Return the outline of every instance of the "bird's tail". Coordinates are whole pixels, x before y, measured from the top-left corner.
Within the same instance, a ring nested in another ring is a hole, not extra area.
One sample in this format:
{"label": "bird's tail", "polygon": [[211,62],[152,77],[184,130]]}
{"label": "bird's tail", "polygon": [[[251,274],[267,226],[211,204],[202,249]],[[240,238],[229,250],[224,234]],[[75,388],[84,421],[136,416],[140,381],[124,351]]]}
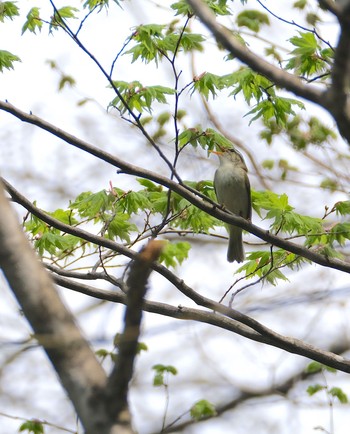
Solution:
{"label": "bird's tail", "polygon": [[244,261],[245,257],[244,249],[243,245],[242,236],[242,229],[234,226],[229,226],[228,231],[229,229],[229,243],[228,247],[227,258],[228,262],[232,262],[236,261],[239,263]]}

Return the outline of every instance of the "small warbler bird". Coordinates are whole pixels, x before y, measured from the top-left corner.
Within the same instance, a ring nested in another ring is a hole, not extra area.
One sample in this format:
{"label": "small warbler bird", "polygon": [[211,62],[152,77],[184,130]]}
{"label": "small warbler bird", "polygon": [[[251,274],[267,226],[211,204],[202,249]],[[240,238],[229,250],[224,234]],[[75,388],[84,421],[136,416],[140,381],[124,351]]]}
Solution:
{"label": "small warbler bird", "polygon": [[[220,148],[220,151],[211,151],[219,156],[220,164],[219,168],[216,170],[214,178],[214,186],[218,202],[224,206],[229,211],[236,215],[251,220],[251,204],[250,185],[247,173],[247,167],[241,154],[233,148]],[[239,263],[243,261],[245,257],[242,238],[242,229],[232,225],[227,225],[227,229],[229,234],[229,242],[227,256],[228,263],[236,261]]]}

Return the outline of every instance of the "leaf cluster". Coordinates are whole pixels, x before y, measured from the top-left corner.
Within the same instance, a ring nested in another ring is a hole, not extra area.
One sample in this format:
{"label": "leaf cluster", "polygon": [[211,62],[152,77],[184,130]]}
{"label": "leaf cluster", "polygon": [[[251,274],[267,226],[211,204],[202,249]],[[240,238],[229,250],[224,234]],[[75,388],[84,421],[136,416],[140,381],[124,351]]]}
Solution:
{"label": "leaf cluster", "polygon": [[19,57],[6,50],[0,50],[0,72],[4,72],[4,68],[9,70],[14,69],[14,67],[13,63],[17,61],[21,61]]}
{"label": "leaf cluster", "polygon": [[109,103],[109,108],[113,107],[119,110],[121,114],[130,111],[137,110],[140,114],[145,111],[151,114],[155,102],[163,104],[167,103],[166,95],[174,95],[175,90],[171,88],[158,85],[150,86],[144,86],[138,81],[133,81],[129,83],[124,81],[114,81],[113,85],[118,92],[117,96]]}
{"label": "leaf cluster", "polygon": [[255,106],[246,115],[254,115],[250,123],[260,118],[265,122],[274,119],[277,125],[281,127],[285,127],[291,116],[296,116],[293,105],[300,109],[305,108],[303,103],[295,99],[278,96],[275,91],[273,83],[262,75],[254,71],[248,67],[243,67],[233,73],[221,76],[206,72],[199,77],[194,79],[194,89],[200,93],[208,100],[210,94],[214,99],[217,95],[217,91],[225,89],[231,90],[229,96],[235,97],[239,94],[243,95],[245,101],[250,106],[254,100]]}
{"label": "leaf cluster", "polygon": [[19,16],[19,9],[15,3],[17,2],[8,1],[4,1],[6,2],[1,1],[0,4],[0,22],[4,22],[6,18],[12,21],[14,17]]}
{"label": "leaf cluster", "polygon": [[204,49],[202,44],[205,40],[203,35],[192,33],[189,29],[177,28],[172,22],[170,25],[150,24],[138,26],[134,28],[130,39],[135,43],[133,47],[124,53],[132,55],[132,63],[139,59],[147,64],[153,61],[158,65],[159,61],[164,57],[169,58],[179,51],[187,52],[196,50],[201,51]]}
{"label": "leaf cluster", "polygon": [[255,32],[259,32],[262,25],[269,25],[270,21],[268,15],[257,10],[249,10],[247,9],[238,14],[236,20],[238,27],[246,27]]}
{"label": "leaf cluster", "polygon": [[170,365],[157,364],[152,367],[152,368],[155,372],[153,383],[154,386],[166,386],[167,384],[167,379],[170,374],[175,376],[176,374],[177,376],[177,370],[174,366]]}
{"label": "leaf cluster", "polygon": [[[217,15],[225,16],[230,14],[231,12],[227,4],[228,4],[229,0],[205,0],[206,5]],[[192,17],[194,14],[192,8],[188,4],[186,0],[182,0],[172,4],[171,7],[176,13],[175,16],[180,15],[188,17]]]}
{"label": "leaf cluster", "polygon": [[333,62],[334,52],[332,48],[328,47],[322,47],[318,39],[316,39],[315,34],[311,32],[299,32],[299,36],[295,36],[289,39],[289,41],[295,48],[291,51],[292,56],[289,59],[285,67],[288,70],[292,70],[297,74],[307,77],[322,73],[329,72]]}
{"label": "leaf cluster", "polygon": [[[325,393],[332,399],[336,397],[341,404],[347,404],[349,401],[346,393],[342,389],[338,387],[334,387],[330,388],[327,384],[322,384],[316,383],[307,387],[307,393],[312,396],[321,391],[325,391]],[[338,373],[335,369],[327,366],[313,360],[307,367],[305,371],[306,373],[310,374],[323,373],[328,372],[334,374]]]}
{"label": "leaf cluster", "polygon": [[275,120],[271,119],[266,122],[264,122],[265,128],[260,135],[268,144],[271,144],[274,137],[282,134],[282,133],[286,134],[288,140],[296,150],[303,150],[312,145],[320,146],[327,143],[331,143],[337,136],[333,129],[329,127],[317,117],[312,116],[307,119],[297,115],[292,118],[287,120],[284,125],[278,124]]}
{"label": "leaf cluster", "polygon": [[[172,231],[206,232],[210,229],[222,223],[197,208],[177,194],[168,191],[146,179],[140,179],[139,182],[144,188],[138,191],[126,191],[115,186],[110,191],[103,190],[96,192],[84,192],[78,195],[66,210],[58,209],[49,215],[70,226],[94,225],[100,235],[108,239],[124,241],[130,246],[142,236],[146,238],[153,235],[152,223],[156,228],[160,222],[165,221],[163,232]],[[64,233],[57,229],[48,225],[32,214],[24,226],[31,236],[40,255],[48,254],[64,260],[77,253],[77,249],[83,249],[80,255],[84,256],[84,250],[89,244],[77,237]],[[175,243],[167,243],[160,257],[160,262],[163,262],[166,266],[173,267],[187,259],[191,244],[183,241]],[[211,198],[214,198],[213,186],[211,181],[191,182],[186,183]]]}

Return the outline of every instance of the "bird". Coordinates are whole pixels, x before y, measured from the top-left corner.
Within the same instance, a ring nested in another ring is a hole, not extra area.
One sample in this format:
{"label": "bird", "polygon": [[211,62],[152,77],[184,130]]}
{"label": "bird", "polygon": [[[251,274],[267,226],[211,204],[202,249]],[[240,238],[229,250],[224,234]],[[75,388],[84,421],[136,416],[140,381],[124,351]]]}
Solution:
{"label": "bird", "polygon": [[[248,171],[242,155],[234,148],[225,148],[216,146],[221,150],[217,151],[211,151],[219,157],[220,165],[216,171],[214,177],[214,187],[218,202],[226,209],[236,215],[251,221],[251,204],[250,183],[247,173]],[[227,255],[227,260],[231,263],[235,261],[239,263],[244,262],[245,256],[242,238],[242,229],[233,225],[227,225],[227,229],[229,234],[229,241]]]}

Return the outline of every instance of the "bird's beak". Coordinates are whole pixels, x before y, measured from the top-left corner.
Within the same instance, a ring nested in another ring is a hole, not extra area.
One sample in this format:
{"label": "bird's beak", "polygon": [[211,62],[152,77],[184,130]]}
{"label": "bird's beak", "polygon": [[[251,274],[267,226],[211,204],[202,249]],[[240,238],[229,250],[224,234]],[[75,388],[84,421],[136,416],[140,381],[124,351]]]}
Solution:
{"label": "bird's beak", "polygon": [[220,148],[219,148],[220,150],[219,151],[213,150],[209,150],[208,153],[211,154],[213,153],[220,156],[221,155],[223,154],[223,150]]}

